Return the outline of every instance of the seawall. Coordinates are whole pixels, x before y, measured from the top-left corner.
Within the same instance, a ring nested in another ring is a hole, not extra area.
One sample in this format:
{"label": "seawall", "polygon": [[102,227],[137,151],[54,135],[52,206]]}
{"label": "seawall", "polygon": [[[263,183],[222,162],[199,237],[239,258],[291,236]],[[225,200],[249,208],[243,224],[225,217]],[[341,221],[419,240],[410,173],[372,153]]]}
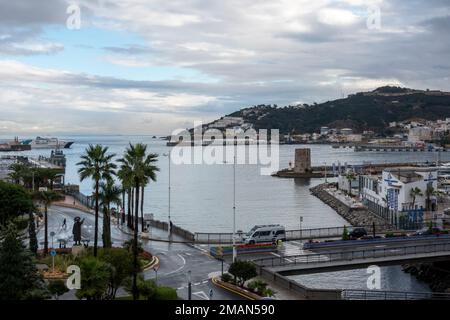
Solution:
{"label": "seawall", "polygon": [[333,196],[325,190],[329,186],[326,184],[320,184],[310,189],[311,193],[333,209],[342,217],[347,221],[353,226],[372,226],[374,222],[376,226],[380,229],[387,230],[392,229],[386,221],[380,217],[371,212],[367,209],[355,209],[351,208]]}

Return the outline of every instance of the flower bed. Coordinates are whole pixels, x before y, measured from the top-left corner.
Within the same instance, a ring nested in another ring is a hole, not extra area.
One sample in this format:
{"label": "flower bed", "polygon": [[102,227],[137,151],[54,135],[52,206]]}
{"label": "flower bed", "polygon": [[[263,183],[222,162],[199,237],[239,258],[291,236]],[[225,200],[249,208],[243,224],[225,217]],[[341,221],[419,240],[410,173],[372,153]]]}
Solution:
{"label": "flower bed", "polygon": [[[259,244],[244,244],[236,245],[236,249],[238,253],[249,253],[264,252],[268,252],[277,250],[277,245],[270,243],[261,243]],[[228,255],[232,255],[233,251],[233,246],[216,246],[210,248],[210,254],[214,257],[218,257]]]}

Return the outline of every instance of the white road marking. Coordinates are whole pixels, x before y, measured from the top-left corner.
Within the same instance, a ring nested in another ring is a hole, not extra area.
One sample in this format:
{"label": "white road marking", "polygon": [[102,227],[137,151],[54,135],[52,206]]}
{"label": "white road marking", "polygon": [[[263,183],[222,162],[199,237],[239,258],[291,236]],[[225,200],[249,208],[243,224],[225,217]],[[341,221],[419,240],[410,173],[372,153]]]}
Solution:
{"label": "white road marking", "polygon": [[271,252],[271,254],[277,257],[282,257],[280,255],[273,252]]}
{"label": "white road marking", "polygon": [[203,291],[199,291],[199,292],[192,293],[195,295],[205,300],[210,300],[210,299],[207,294]]}
{"label": "white road marking", "polygon": [[164,274],[164,276],[167,276],[175,273],[183,269],[186,264],[186,261],[181,254],[177,254],[178,257],[182,259],[183,265],[179,268],[175,270],[168,273]]}

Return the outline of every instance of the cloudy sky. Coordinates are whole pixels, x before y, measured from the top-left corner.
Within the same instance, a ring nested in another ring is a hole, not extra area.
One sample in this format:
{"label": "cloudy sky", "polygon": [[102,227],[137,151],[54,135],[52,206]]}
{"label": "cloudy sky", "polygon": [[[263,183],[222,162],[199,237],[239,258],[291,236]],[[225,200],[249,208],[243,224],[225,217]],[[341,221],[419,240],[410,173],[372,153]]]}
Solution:
{"label": "cloudy sky", "polygon": [[[118,133],[127,134],[167,134],[177,128],[191,127],[194,120],[209,121],[246,106],[265,103],[290,104],[320,102],[363,90],[371,90],[382,85],[399,85],[422,89],[428,88],[449,90],[450,58],[450,4],[448,0],[339,0],[219,0],[72,0],[0,0],[0,134],[21,135]],[[81,24],[77,25],[79,11]]]}

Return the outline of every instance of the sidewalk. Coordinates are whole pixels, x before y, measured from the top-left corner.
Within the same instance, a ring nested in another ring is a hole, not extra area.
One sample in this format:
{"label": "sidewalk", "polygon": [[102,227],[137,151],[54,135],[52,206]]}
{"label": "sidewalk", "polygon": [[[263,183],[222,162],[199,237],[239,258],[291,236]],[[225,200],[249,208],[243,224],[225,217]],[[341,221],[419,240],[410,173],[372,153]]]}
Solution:
{"label": "sidewalk", "polygon": [[[155,227],[151,227],[148,233],[142,233],[140,230],[138,234],[142,240],[159,241],[163,242],[186,243],[185,239],[177,235],[173,234],[170,238],[168,232]],[[112,225],[120,231],[131,236],[134,236],[134,231],[128,228],[125,223],[124,225],[121,224],[117,226],[117,219],[113,218],[116,222]]]}
{"label": "sidewalk", "polygon": [[93,213],[93,210],[85,206],[79,202],[74,198],[71,196],[65,195],[65,199],[63,200],[57,201],[52,203],[52,205],[57,206],[65,207],[70,208],[77,209],[84,212],[89,213]]}

